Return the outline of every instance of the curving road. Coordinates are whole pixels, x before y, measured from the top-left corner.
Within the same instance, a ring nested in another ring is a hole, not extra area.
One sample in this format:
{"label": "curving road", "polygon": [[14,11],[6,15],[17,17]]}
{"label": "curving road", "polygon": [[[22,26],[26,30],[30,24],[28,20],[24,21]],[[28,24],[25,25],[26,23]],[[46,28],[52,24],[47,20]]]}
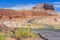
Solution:
{"label": "curving road", "polygon": [[[52,30],[48,30],[44,29],[42,30],[38,29],[34,29],[31,31],[37,34],[40,34],[41,36],[49,40],[60,40],[60,30],[56,31]],[[45,40],[45,39],[44,38],[44,40]]]}

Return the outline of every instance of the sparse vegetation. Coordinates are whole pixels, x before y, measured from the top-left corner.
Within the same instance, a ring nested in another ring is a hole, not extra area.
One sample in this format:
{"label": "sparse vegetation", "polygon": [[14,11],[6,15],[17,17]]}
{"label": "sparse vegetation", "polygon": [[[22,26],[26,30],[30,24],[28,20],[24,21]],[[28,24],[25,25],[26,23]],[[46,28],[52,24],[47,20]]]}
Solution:
{"label": "sparse vegetation", "polygon": [[6,36],[2,33],[0,31],[0,40],[6,40]]}
{"label": "sparse vegetation", "polygon": [[37,35],[33,33],[32,33],[30,28],[20,28],[16,30],[16,36],[21,37],[32,37]]}
{"label": "sparse vegetation", "polygon": [[14,37],[16,40],[19,40],[23,38],[32,38],[33,40],[34,36],[36,38],[40,37],[38,35],[32,32],[31,33],[31,28],[18,28],[18,29],[11,31],[13,30],[9,31],[9,32],[8,36],[4,36],[7,34],[3,33],[5,34],[0,33],[0,40],[7,40],[5,39],[9,37],[12,38]]}

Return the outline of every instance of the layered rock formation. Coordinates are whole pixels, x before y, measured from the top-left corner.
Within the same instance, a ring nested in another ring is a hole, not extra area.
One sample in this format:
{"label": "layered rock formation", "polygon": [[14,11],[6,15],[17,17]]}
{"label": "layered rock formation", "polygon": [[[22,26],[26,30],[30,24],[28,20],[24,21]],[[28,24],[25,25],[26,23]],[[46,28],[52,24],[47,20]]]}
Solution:
{"label": "layered rock formation", "polygon": [[44,11],[50,14],[58,15],[56,14],[58,13],[56,13],[54,8],[53,5],[47,4],[39,4],[35,6],[35,8],[34,6],[32,10],[35,12],[44,12]]}
{"label": "layered rock formation", "polygon": [[18,10],[6,9],[0,9],[0,23],[1,23],[5,25],[9,26],[9,25],[14,27],[15,25],[15,28],[17,24],[20,28],[21,24],[25,24],[28,20],[41,17],[48,17],[48,19],[51,18],[55,18],[55,19],[59,17],[60,19],[60,16],[56,15],[59,13],[55,12],[55,11],[53,6],[48,4],[38,4],[40,5],[36,5],[35,8],[34,6],[32,10]]}
{"label": "layered rock formation", "polygon": [[42,11],[49,10],[54,10],[54,7],[52,5],[48,4],[40,4],[36,5],[34,8],[33,6],[33,11],[40,11],[38,12]]}

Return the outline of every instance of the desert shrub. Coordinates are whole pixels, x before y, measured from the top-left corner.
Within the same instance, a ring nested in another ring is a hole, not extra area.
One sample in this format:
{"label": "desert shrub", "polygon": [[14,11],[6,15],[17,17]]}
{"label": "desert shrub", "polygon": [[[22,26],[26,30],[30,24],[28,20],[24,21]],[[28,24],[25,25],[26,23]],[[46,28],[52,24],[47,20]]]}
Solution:
{"label": "desert shrub", "polygon": [[6,38],[4,34],[0,33],[0,40],[6,40]]}
{"label": "desert shrub", "polygon": [[20,28],[16,30],[16,36],[19,37],[31,37],[37,35],[33,33],[32,33],[30,28]]}
{"label": "desert shrub", "polygon": [[48,29],[53,30],[60,29],[60,25],[56,24],[52,25],[49,24],[47,25]]}
{"label": "desert shrub", "polygon": [[53,25],[53,28],[56,29],[60,29],[60,25]]}

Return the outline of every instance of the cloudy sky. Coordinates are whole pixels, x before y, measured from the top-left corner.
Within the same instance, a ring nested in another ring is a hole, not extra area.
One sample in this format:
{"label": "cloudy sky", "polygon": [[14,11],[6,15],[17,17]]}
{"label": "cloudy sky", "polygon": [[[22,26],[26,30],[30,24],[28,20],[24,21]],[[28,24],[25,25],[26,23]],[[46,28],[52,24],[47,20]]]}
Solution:
{"label": "cloudy sky", "polygon": [[24,9],[30,9],[28,10],[33,9],[31,8],[37,4],[39,4],[44,3],[51,4],[56,8],[54,9],[58,12],[60,12],[60,0],[0,0],[0,8],[13,9],[17,10]]}

